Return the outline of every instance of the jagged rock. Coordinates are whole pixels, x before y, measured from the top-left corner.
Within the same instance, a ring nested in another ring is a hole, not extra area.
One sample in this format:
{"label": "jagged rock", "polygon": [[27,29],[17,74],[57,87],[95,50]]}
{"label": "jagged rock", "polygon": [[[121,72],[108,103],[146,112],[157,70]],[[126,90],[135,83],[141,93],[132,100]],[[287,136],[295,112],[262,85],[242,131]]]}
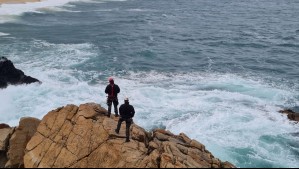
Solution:
{"label": "jagged rock", "polygon": [[297,113],[289,109],[285,110],[278,111],[281,113],[284,114],[288,115],[287,116],[290,120],[299,122],[299,113]]}
{"label": "jagged rock", "polygon": [[2,128],[4,129],[0,129],[0,151],[7,151],[8,145],[9,140],[12,133],[13,129],[9,128]]}
{"label": "jagged rock", "polygon": [[4,168],[6,163],[8,160],[7,156],[7,152],[9,144],[9,140],[14,130],[14,128],[10,128],[6,126],[9,126],[5,124],[2,125],[1,123],[0,127],[1,125],[0,134],[0,168]]}
{"label": "jagged rock", "polygon": [[5,168],[16,168],[23,167],[23,163],[24,151],[27,144],[31,138],[36,132],[38,126],[40,122],[40,120],[33,118],[28,117],[26,118],[22,118],[19,123],[19,126],[16,128],[9,141],[9,149],[7,153],[8,161],[5,166]]}
{"label": "jagged rock", "polygon": [[36,133],[28,143],[25,151],[24,164],[26,168],[107,168],[159,168],[178,167],[182,168],[191,167],[214,167],[218,168],[224,166],[235,167],[227,162],[223,163],[218,159],[214,158],[212,154],[206,150],[204,146],[182,134],[178,136],[164,130],[156,130],[149,132],[134,124],[131,126],[131,142],[125,143],[125,124],[123,124],[119,134],[114,133],[118,120],[116,117],[108,118],[106,115],[107,111],[98,104],[90,103],[78,106],[70,105],[49,112],[42,120],[38,128]]}
{"label": "jagged rock", "polygon": [[14,85],[23,84],[28,84],[37,82],[41,83],[39,80],[25,75],[24,72],[18,69],[16,69],[11,61],[4,57],[1,57],[0,60],[0,90],[1,88],[5,88],[10,84]]}

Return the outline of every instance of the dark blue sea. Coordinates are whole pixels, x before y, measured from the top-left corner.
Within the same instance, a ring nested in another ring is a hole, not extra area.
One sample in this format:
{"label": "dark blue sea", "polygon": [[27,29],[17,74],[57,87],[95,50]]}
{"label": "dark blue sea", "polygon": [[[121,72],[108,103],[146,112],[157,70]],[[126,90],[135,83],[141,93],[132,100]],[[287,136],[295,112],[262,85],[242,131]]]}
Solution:
{"label": "dark blue sea", "polygon": [[6,5],[0,6],[0,56],[4,56],[13,61],[16,67],[23,70],[26,74],[37,78],[44,83],[40,84],[12,86],[0,91],[0,122],[18,126],[19,117],[30,116],[41,118],[52,109],[69,104],[79,104],[89,102],[96,102],[107,108],[104,90],[111,75],[122,89],[119,97],[121,103],[124,97],[129,97],[136,110],[135,122],[148,130],[159,127],[169,130],[176,134],[182,132],[206,145],[207,149],[220,159],[230,161],[238,167],[299,167],[299,124],[290,121],[278,111],[287,107],[299,111],[299,1],[294,0],[125,0],[48,0],[37,3]]}

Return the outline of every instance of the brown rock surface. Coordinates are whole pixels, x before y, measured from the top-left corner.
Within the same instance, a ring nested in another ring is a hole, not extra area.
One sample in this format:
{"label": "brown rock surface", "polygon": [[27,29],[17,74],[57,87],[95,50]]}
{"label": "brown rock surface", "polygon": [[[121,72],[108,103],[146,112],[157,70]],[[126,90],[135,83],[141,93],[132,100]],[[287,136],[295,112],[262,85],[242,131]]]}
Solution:
{"label": "brown rock surface", "polygon": [[164,130],[156,130],[150,133],[135,124],[131,126],[131,142],[125,144],[125,124],[123,124],[119,135],[114,132],[117,124],[118,118],[113,117],[109,118],[104,115],[108,112],[99,105],[92,103],[78,106],[72,105],[68,105],[50,112],[44,117],[38,128],[36,133],[27,145],[24,158],[24,163],[26,168],[42,168],[46,167],[73,168],[100,168],[104,167],[115,168],[137,168],[141,167],[152,168],[164,168],[175,167],[179,168],[194,167],[235,167],[227,162],[223,163],[206,150],[204,146],[198,142],[189,138],[184,134],[176,135]]}
{"label": "brown rock surface", "polygon": [[4,168],[7,161],[8,161],[7,157],[7,153],[9,142],[9,140],[14,130],[13,128],[6,128],[7,125],[2,125],[6,127],[1,129],[0,130],[0,168]]}
{"label": "brown rock surface", "polygon": [[5,129],[0,129],[0,151],[6,151],[8,147],[8,143],[11,135],[13,131],[13,129],[9,128],[3,128]]}
{"label": "brown rock surface", "polygon": [[5,167],[8,168],[15,168],[22,167],[23,163],[24,151],[27,144],[31,138],[36,132],[37,126],[39,125],[40,121],[40,120],[33,118],[28,117],[26,118],[22,118],[19,123],[19,126],[16,128],[9,141],[9,149],[7,153],[8,162],[6,163]]}

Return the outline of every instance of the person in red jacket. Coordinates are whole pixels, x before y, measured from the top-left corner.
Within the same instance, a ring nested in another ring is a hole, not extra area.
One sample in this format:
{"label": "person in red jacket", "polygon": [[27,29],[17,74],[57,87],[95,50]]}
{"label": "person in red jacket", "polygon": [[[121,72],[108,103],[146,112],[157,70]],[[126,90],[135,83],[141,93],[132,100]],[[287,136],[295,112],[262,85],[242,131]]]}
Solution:
{"label": "person in red jacket", "polygon": [[135,111],[133,106],[129,104],[129,99],[127,98],[125,98],[124,102],[126,102],[122,105],[121,105],[119,110],[120,112],[120,118],[118,122],[117,129],[116,127],[115,131],[118,135],[121,127],[122,122],[125,121],[126,123],[126,142],[130,142],[130,126],[131,126],[133,122],[133,118],[135,114]]}
{"label": "person in red jacket", "polygon": [[108,117],[112,116],[111,115],[111,107],[113,103],[114,106],[115,115],[116,117],[120,116],[118,114],[118,103],[119,105],[118,98],[118,93],[120,93],[120,89],[119,86],[114,83],[114,79],[112,78],[107,79],[109,80],[109,86],[108,84],[105,90],[105,93],[108,94],[107,100],[108,110]]}

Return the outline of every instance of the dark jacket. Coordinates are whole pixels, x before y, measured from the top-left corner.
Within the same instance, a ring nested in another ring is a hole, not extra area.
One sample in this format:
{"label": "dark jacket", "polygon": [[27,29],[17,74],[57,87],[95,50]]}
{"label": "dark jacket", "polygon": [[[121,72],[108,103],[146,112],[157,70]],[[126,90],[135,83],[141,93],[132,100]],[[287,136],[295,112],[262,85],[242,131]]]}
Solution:
{"label": "dark jacket", "polygon": [[121,105],[119,109],[120,115],[122,118],[126,119],[130,119],[134,117],[135,113],[134,107],[128,103],[124,103],[126,104]]}
{"label": "dark jacket", "polygon": [[112,96],[112,85],[110,84],[106,87],[105,92],[107,95],[108,93],[108,97],[117,98],[118,93],[120,93],[120,89],[118,85],[114,84],[113,89],[114,87],[114,91]]}

